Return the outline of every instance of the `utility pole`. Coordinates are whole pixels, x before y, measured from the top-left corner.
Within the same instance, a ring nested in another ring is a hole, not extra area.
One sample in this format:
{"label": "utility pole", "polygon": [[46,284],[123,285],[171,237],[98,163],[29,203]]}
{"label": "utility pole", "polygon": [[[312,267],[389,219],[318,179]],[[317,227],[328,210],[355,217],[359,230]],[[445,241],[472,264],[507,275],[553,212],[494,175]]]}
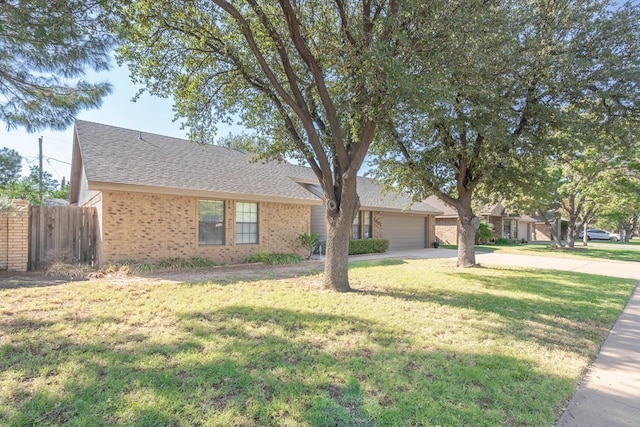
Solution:
{"label": "utility pole", "polygon": [[42,148],[43,138],[41,135],[39,138],[39,196],[40,204],[43,204],[43,159]]}

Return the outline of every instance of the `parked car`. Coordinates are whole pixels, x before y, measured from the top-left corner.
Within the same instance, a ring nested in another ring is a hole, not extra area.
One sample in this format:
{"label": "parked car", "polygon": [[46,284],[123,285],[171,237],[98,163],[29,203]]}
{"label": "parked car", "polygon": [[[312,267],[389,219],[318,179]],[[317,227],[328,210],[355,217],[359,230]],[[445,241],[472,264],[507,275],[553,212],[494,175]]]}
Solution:
{"label": "parked car", "polygon": [[[620,241],[620,234],[616,233],[611,233],[603,230],[597,229],[587,229],[587,236],[588,240],[599,240]],[[585,234],[581,231],[578,236],[581,240]]]}

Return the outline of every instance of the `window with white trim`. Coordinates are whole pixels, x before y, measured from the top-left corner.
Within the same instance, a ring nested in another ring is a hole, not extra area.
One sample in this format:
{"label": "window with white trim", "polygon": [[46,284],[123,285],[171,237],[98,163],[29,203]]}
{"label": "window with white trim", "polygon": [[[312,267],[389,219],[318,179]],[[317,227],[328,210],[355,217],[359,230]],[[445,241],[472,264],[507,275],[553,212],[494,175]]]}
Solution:
{"label": "window with white trim", "polygon": [[254,244],[258,243],[258,203],[236,202],[236,244]]}
{"label": "window with white trim", "polygon": [[372,212],[370,211],[364,211],[362,212],[363,218],[363,238],[366,239],[371,239],[372,237]]}

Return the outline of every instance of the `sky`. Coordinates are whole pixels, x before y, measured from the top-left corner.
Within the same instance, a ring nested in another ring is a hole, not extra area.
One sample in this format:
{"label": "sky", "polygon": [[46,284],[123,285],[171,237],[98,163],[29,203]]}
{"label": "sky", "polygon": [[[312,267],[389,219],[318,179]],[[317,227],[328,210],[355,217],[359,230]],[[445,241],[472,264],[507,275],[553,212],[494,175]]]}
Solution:
{"label": "sky", "polygon": [[[103,100],[102,106],[98,109],[82,111],[77,117],[77,119],[180,138],[186,138],[186,130],[181,130],[179,121],[173,122],[172,100],[159,98],[145,94],[135,102],[131,101],[140,87],[133,84],[129,78],[129,73],[126,67],[117,67],[114,63],[114,68],[108,72],[96,73],[88,73],[86,80],[93,82],[108,81],[113,87],[113,92]],[[30,165],[38,165],[39,148],[38,139],[43,136],[43,169],[51,173],[54,179],[61,181],[63,176],[69,181],[72,157],[73,125],[63,132],[44,131],[30,134],[21,128],[8,131],[6,123],[0,122],[0,148],[5,147],[18,151],[23,158],[22,175],[28,175]],[[225,136],[230,133],[242,133],[242,127],[219,124],[218,136]]]}

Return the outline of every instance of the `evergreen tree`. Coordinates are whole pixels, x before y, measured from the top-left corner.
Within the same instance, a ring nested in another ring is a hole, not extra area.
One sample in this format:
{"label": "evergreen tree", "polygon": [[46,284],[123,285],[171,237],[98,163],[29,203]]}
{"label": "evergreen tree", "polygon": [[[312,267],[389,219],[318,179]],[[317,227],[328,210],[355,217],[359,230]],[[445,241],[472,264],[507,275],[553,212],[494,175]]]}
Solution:
{"label": "evergreen tree", "polygon": [[0,2],[0,119],[10,128],[23,127],[29,132],[45,129],[61,130],[69,126],[80,110],[100,106],[102,98],[111,92],[111,86],[107,83],[90,83],[82,79],[87,69],[98,71],[109,69],[110,51],[115,41],[106,28],[108,15],[101,0],[8,0]]}

